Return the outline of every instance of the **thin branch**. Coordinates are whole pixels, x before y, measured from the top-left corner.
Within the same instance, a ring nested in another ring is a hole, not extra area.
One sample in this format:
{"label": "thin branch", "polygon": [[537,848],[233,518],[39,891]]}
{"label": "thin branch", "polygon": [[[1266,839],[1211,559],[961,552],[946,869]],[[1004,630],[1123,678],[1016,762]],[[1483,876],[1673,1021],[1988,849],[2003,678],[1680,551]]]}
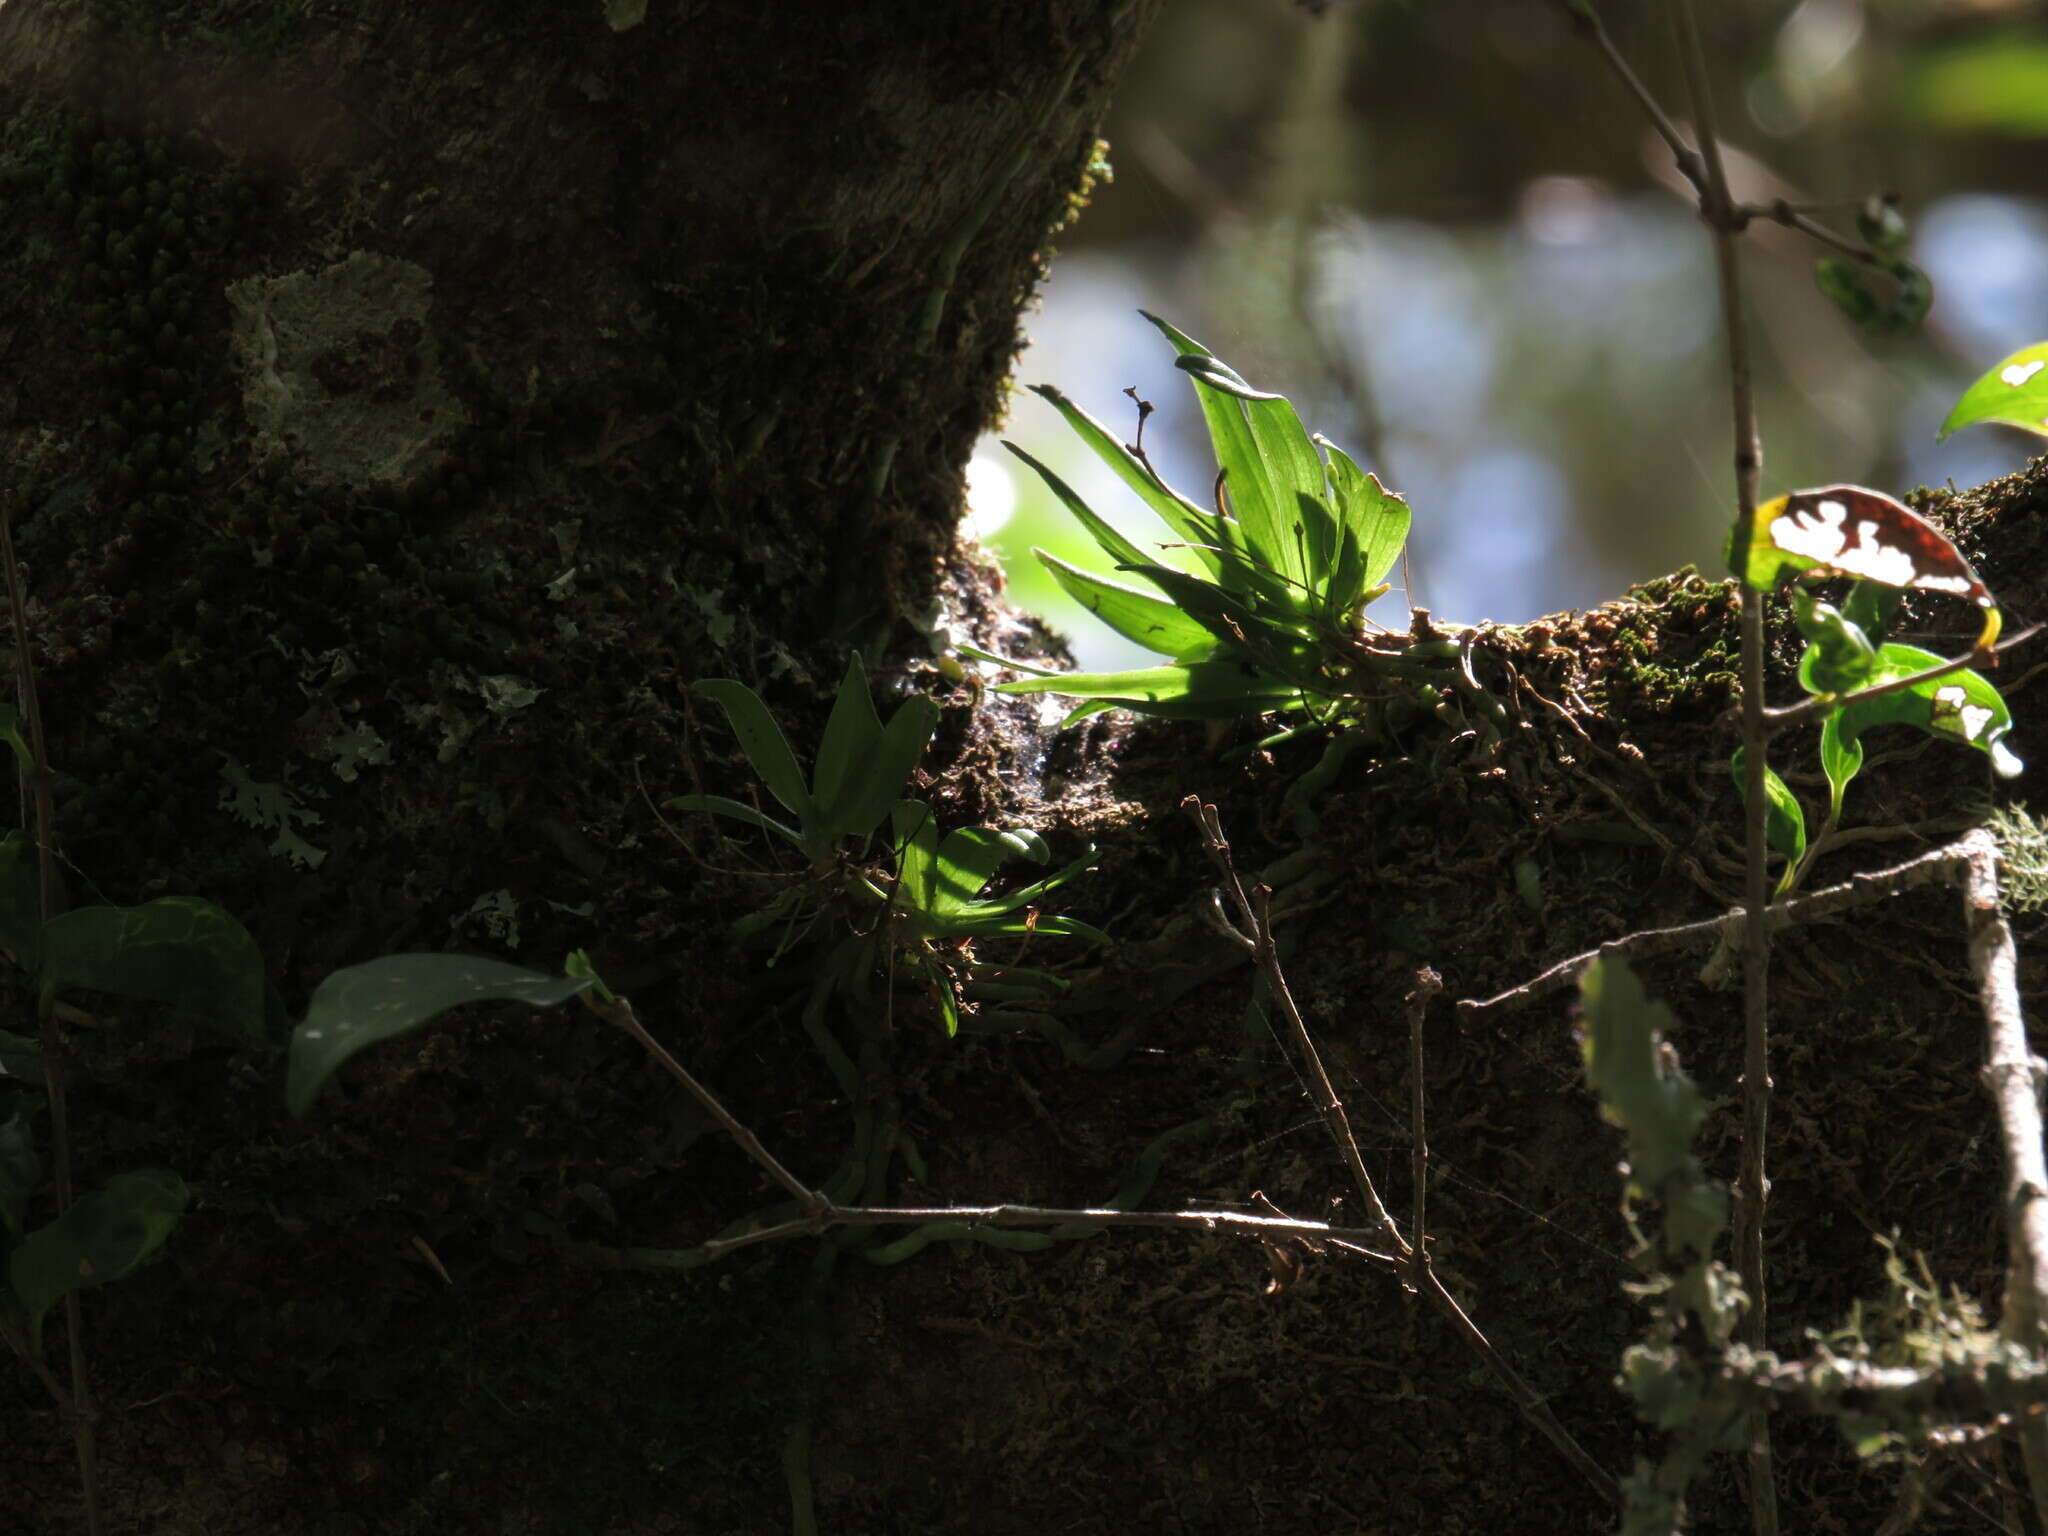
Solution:
{"label": "thin branch", "polygon": [[1418,1293],[1451,1322],[1503,1386],[1525,1418],[1608,1500],[1620,1503],[1620,1483],[1585,1450],[1556,1417],[1545,1400],[1499,1352],[1429,1266],[1414,1256],[1426,1239],[1418,1226],[1411,1242],[1403,1239],[1373,1184],[1323,1062],[1292,999],[1280,964],[1269,918],[1270,890],[1261,884],[1248,896],[1237,876],[1214,807],[1191,795],[1182,804],[1199,826],[1206,846],[1250,934],[1236,934],[1238,941],[1252,947],[1271,992],[1294,1032],[1295,1042],[1317,1086],[1319,1104],[1376,1224],[1404,1262]]}
{"label": "thin branch", "polygon": [[869,1207],[820,1204],[811,1213],[686,1248],[617,1248],[594,1244],[564,1243],[560,1250],[565,1256],[603,1269],[676,1271],[698,1268],[756,1244],[823,1232],[838,1227],[918,1226],[939,1225],[958,1227],[965,1237],[978,1227],[1003,1228],[1073,1227],[1082,1229],[1145,1228],[1225,1235],[1269,1243],[1298,1237],[1339,1247],[1393,1272],[1405,1272],[1406,1260],[1368,1246],[1382,1239],[1378,1231],[1225,1210],[1134,1211],[1094,1208],[1049,1208],[1010,1204],[978,1207]]}
{"label": "thin branch", "polygon": [[[1745,847],[1743,1140],[1737,1192],[1737,1263],[1748,1302],[1737,1336],[1752,1347],[1762,1349],[1767,1335],[1768,1297],[1763,1235],[1770,1098],[1768,992],[1769,951],[1765,772],[1768,737],[1764,701],[1765,647],[1763,595],[1742,579],[1741,606],[1743,739],[1745,744]],[[1712,233],[1728,354],[1738,518],[1732,548],[1743,552],[1752,546],[1762,457],[1742,300],[1738,236],[1742,225],[1733,204],[1718,139],[1717,118],[1693,1],[1681,0],[1675,10],[1679,48],[1706,173],[1704,187],[1698,181],[1700,213]],[[1748,1426],[1748,1497],[1756,1536],[1775,1536],[1779,1526],[1767,1416],[1753,1413]]]}
{"label": "thin branch", "polygon": [[603,1018],[625,1031],[662,1066],[770,1177],[814,1213],[831,1207],[828,1199],[805,1185],[762,1145],[752,1132],[723,1106],[721,1102],[645,1030],[628,1000],[622,997],[606,1000],[585,995],[584,1001]]}
{"label": "thin branch", "polygon": [[[1460,1018],[1469,1023],[1497,1010],[1516,1006],[1575,983],[1583,970],[1607,951],[1632,960],[1711,941],[1728,942],[1742,931],[1746,909],[1737,907],[1719,916],[1673,927],[1638,931],[1599,948],[1559,961],[1532,979],[1489,998],[1460,1000],[1456,1005]],[[1909,888],[1954,881],[1956,871],[1970,855],[1963,841],[1929,851],[1899,865],[1854,875],[1848,881],[1770,905],[1764,913],[1768,930],[1773,933],[1790,926],[1822,920],[1848,909],[1877,902]]]}
{"label": "thin branch", "polygon": [[1701,160],[1616,46],[1589,0],[1560,0],[1572,25],[1595,44],[1624,87],[1633,95],[1654,129],[1672,153],[1677,169],[1695,188],[1703,192],[1706,186],[1704,169]]}
{"label": "thin branch", "polygon": [[[0,558],[15,646],[18,701],[31,762],[22,775],[33,814],[37,850],[39,923],[48,924],[59,908],[52,779],[33,668],[26,612],[12,531],[18,498],[0,503]],[[76,1287],[63,1296],[71,1383],[69,1406],[89,1536],[99,1536],[103,1528],[97,1472],[95,1426],[97,1416],[85,1355],[82,1304]],[[65,1079],[66,1045],[51,997],[41,1003],[41,1047],[51,1126],[53,1192],[59,1218],[71,1207],[73,1196],[72,1152]]]}
{"label": "thin branch", "polygon": [[[2045,1337],[2042,1292],[2048,1284],[2048,1158],[2044,1158],[2039,1090],[2046,1065],[2031,1049],[2020,1002],[2015,939],[2001,909],[1996,840],[1981,827],[1966,835],[1957,846],[1965,851],[1962,880],[1970,963],[1977,978],[1987,1029],[1985,1083],[1997,1107],[2005,1172],[2003,1208],[2007,1231],[2008,1265],[2002,1335],[2037,1356]],[[2032,1413],[2020,1420],[2019,1441],[2039,1527],[2048,1530],[2048,1421]]]}
{"label": "thin branch", "polygon": [[1261,884],[1248,896],[1236,873],[1214,807],[1191,795],[1181,802],[1202,833],[1205,846],[1249,934],[1244,937],[1266,981],[1270,993],[1293,1033],[1294,1044],[1314,1082],[1318,1109],[1327,1124],[1369,1213],[1389,1243],[1405,1258],[1411,1249],[1381,1199],[1366,1167],[1342,1105],[1293,999],[1280,964],[1269,918],[1270,890]]}
{"label": "thin branch", "polygon": [[1410,1040],[1411,1198],[1411,1236],[1413,1279],[1419,1290],[1426,1284],[1428,1267],[1426,1210],[1429,1154],[1426,1140],[1423,1024],[1430,1000],[1442,991],[1442,979],[1436,971],[1427,967],[1417,970],[1415,987],[1407,996]]}

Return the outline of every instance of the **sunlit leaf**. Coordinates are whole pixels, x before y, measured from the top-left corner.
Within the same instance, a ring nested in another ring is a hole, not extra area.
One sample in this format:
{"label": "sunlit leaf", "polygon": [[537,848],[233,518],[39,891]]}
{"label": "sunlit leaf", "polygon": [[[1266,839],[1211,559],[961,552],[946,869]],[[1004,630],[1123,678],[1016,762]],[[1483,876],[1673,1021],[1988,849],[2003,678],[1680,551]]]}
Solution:
{"label": "sunlit leaf", "polygon": [[[1216,517],[1157,481],[1142,461],[1103,426],[1054,387],[1034,386],[1033,391],[1054,406],[1083,440],[1134,491],[1139,494],[1168,527],[1191,546],[1204,546],[1217,542]],[[1217,567],[1213,555],[1199,554],[1213,574]]]}
{"label": "sunlit leaf", "polygon": [[[1297,495],[1304,492],[1319,497],[1325,494],[1324,466],[1292,406],[1284,397],[1253,390],[1198,343],[1155,315],[1145,315],[1182,354],[1175,361],[1198,381],[1197,392],[1219,464],[1226,472],[1226,490],[1249,555],[1306,591],[1306,571],[1301,541],[1295,534]],[[1226,376],[1237,381],[1234,389],[1223,382]]]}
{"label": "sunlit leaf", "polygon": [[1218,643],[1215,636],[1176,605],[1157,596],[1077,568],[1042,549],[1034,549],[1033,554],[1069,595],[1120,635],[1155,652],[1182,661],[1197,659],[1213,651]]}
{"label": "sunlit leaf", "polygon": [[195,898],[173,895],[130,908],[94,905],[59,915],[44,926],[37,982],[46,997],[81,988],[162,1002],[204,1016],[253,1039],[263,1038],[263,967],[260,952],[244,926],[217,906]]}
{"label": "sunlit leaf", "polygon": [[[1965,668],[1904,689],[1844,704],[1836,728],[1845,747],[1858,742],[1862,733],[1878,724],[1908,724],[1928,733],[1964,743],[1986,753],[2000,777],[2013,777],[2023,771],[2023,764],[2003,743],[2013,724],[2009,708],[1996,687],[1980,673]],[[1875,684],[1906,677],[1940,665],[1945,658],[1920,648],[1894,643],[1881,646],[1870,683]]]}
{"label": "sunlit leaf", "polygon": [[1865,753],[1860,741],[1843,733],[1843,710],[1830,710],[1823,720],[1819,749],[1822,766],[1830,786],[1829,821],[1840,820],[1846,789],[1863,767]]}
{"label": "sunlit leaf", "polygon": [[1986,613],[1978,647],[1987,650],[1999,632],[2001,616],[1985,584],[1949,538],[1931,523],[1892,498],[1863,487],[1837,485],[1792,493],[1757,507],[1751,547],[1738,561],[1731,550],[1731,563],[1754,589],[1769,591],[1788,572],[1820,571],[1905,588],[1952,594],[1975,604]]}
{"label": "sunlit leaf", "polygon": [[1150,564],[1150,557],[1113,525],[1099,515],[1051,469],[1012,442],[1004,441],[1003,446],[1035,471],[1067,509],[1111,559],[1119,564]]}
{"label": "sunlit leaf", "polygon": [[27,1234],[9,1256],[9,1285],[29,1316],[33,1347],[41,1351],[41,1324],[50,1306],[72,1292],[122,1278],[162,1245],[189,1201],[189,1189],[177,1174],[162,1170],[142,1170],[114,1176],[102,1190],[83,1196],[54,1221]]}
{"label": "sunlit leaf", "polygon": [[292,1032],[285,1099],[293,1115],[303,1115],[328,1077],[359,1050],[417,1029],[452,1008],[474,1003],[509,1001],[539,1008],[555,1007],[592,986],[592,978],[551,976],[488,958],[454,954],[418,953],[389,956],[333,972],[315,990],[304,1021]]}
{"label": "sunlit leaf", "polygon": [[[1807,835],[1803,810],[1794,794],[1774,769],[1765,765],[1763,776],[1766,803],[1766,840],[1769,847],[1786,861],[1783,884],[1791,878],[1806,851]],[[1731,769],[1739,791],[1747,802],[1746,749],[1738,747],[1733,754]]]}
{"label": "sunlit leaf", "polygon": [[1809,642],[1800,660],[1800,682],[1811,694],[1847,693],[1868,683],[1877,665],[1877,650],[1862,629],[1832,605],[1819,601],[1804,591],[1794,591],[1793,601],[1796,623]]}
{"label": "sunlit leaf", "polygon": [[1021,679],[1001,684],[996,691],[1013,694],[1060,694],[1170,718],[1226,718],[1241,714],[1295,707],[1301,702],[1298,689],[1255,668],[1227,660],[1213,659],[1195,663],[1099,673],[1070,673],[1054,677]]}
{"label": "sunlit leaf", "polygon": [[1398,560],[1409,535],[1413,515],[1404,498],[1385,489],[1375,475],[1363,472],[1350,456],[1327,439],[1320,436],[1315,440],[1323,446],[1329,458],[1331,479],[1344,520],[1357,531],[1363,565],[1362,586],[1369,588],[1382,582]]}
{"label": "sunlit leaf", "polygon": [[939,830],[930,806],[917,801],[899,801],[892,811],[893,838],[898,860],[897,901],[902,908],[927,911],[934,901],[939,879],[938,864]]}
{"label": "sunlit leaf", "polygon": [[1943,439],[1962,427],[1982,423],[1996,423],[2048,436],[2048,342],[2038,342],[2008,356],[1971,384],[1959,399],[1938,434]]}

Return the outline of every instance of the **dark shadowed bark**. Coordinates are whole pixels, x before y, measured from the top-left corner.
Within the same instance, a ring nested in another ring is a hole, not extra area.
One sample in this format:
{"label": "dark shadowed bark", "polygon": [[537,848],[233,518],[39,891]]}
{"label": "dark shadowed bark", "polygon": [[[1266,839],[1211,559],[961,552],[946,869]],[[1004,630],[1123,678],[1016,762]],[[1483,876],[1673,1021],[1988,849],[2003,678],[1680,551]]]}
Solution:
{"label": "dark shadowed bark", "polygon": [[[1323,1217],[1345,1178],[1248,993],[1242,957],[1196,919],[1211,874],[1176,805],[1190,791],[1219,802],[1241,868],[1278,883],[1288,973],[1393,1210],[1409,1210],[1407,995],[1427,963],[1454,997],[1484,997],[1629,929],[1714,915],[1740,889],[1727,731],[1735,619],[1727,587],[1677,576],[1586,615],[1487,637],[1474,662],[1513,729],[1491,744],[1455,698],[1315,780],[1319,743],[1097,720],[1051,740],[1036,714],[947,678],[925,633],[936,600],[955,626],[994,633],[997,579],[954,552],[962,463],[1000,406],[1021,305],[1095,170],[1103,102],[1154,4],[656,1],[623,33],[590,5],[6,0],[0,19],[0,490],[16,501],[72,896],[205,895],[247,921],[269,960],[278,1034],[327,970],[397,949],[471,949],[547,969],[582,945],[660,1035],[805,1179],[864,1146],[869,1192],[900,1202],[1252,1201]],[[358,1057],[302,1123],[285,1117],[277,1057],[112,1005],[75,1023],[72,1110],[82,1179],[150,1163],[183,1172],[197,1199],[159,1262],[87,1299],[111,1529],[229,1532],[769,1532],[1023,1532],[1597,1530],[1608,1514],[1432,1315],[1380,1275],[1324,1258],[1269,1297],[1265,1255],[1221,1240],[1120,1232],[1028,1252],[965,1243],[789,1242],[680,1274],[601,1267],[605,1250],[690,1246],[776,1196],[628,1042],[583,1016],[482,1013]],[[827,1022],[858,1063],[855,1103],[799,1015],[812,956],[730,934],[795,873],[759,845],[653,809],[680,790],[745,795],[748,770],[685,684],[720,674],[760,687],[805,755],[851,644],[945,709],[921,791],[951,823],[1012,818],[1103,850],[1073,909],[1116,934],[1056,1005],[1007,1032],[947,1041],[907,986]],[[1785,939],[1779,952],[1774,1343],[1790,1349],[1880,1287],[1874,1231],[1933,1253],[1943,1278],[1995,1295],[1997,1175],[1952,897],[1938,892]],[[1583,1091],[1567,1010],[1555,998],[1460,1028],[1446,1002],[1425,1023],[1437,1273],[1602,1465],[1622,1472],[1642,1447],[1611,1379],[1634,1325],[1612,1140]],[[1,1529],[80,1530],[69,1439],[38,1381],[0,1369]],[[2001,481],[1946,510],[2010,611],[2040,609],[2042,480]],[[1644,967],[1682,1022],[1678,1048],[1712,1093],[1733,1092],[1738,1011],[1680,955]],[[1943,833],[1980,764],[1936,749],[1857,783],[1870,823]],[[1790,1427],[1779,1442],[1802,1503],[1876,1529],[1894,1480],[1852,1465],[1832,1428]],[[1740,1528],[1741,1501],[1725,1478],[1695,1500],[1700,1529]],[[1859,843],[1823,882],[1911,843]],[[1731,1168],[1733,1115],[1700,1150]]]}

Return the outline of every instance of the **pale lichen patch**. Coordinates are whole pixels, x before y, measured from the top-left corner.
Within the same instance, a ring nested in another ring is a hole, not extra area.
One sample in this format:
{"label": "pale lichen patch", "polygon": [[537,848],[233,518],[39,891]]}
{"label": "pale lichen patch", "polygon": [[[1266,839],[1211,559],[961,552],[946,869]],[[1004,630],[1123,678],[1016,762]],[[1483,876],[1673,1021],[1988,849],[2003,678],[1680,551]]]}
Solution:
{"label": "pale lichen patch", "polygon": [[360,251],[323,270],[239,281],[226,289],[235,314],[232,343],[241,375],[245,414],[259,441],[293,457],[307,482],[356,486],[408,480],[428,469],[470,418],[441,375],[435,338],[426,321],[432,306],[432,275],[415,263]]}

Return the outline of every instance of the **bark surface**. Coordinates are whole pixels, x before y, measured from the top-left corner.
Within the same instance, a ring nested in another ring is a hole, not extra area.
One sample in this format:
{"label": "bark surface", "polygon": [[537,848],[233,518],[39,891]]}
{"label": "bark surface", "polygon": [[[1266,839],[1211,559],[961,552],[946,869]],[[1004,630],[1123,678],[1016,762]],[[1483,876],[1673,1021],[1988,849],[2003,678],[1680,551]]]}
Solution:
{"label": "bark surface", "polygon": [[[945,678],[926,632],[943,622],[1007,650],[1033,643],[951,541],[970,443],[999,411],[1022,303],[1093,172],[1103,102],[1154,6],[1006,0],[986,5],[651,3],[645,23],[615,35],[596,4],[155,5],[14,0],[0,7],[0,488],[16,493],[73,896],[205,895],[248,921],[270,964],[279,1034],[328,970],[392,950],[470,948],[546,969],[584,945],[660,1036],[804,1177],[826,1178],[857,1119],[800,1015],[809,959],[740,947],[727,928],[795,874],[760,845],[656,816],[667,793],[749,793],[723,723],[680,685],[728,674],[762,690],[806,758],[852,642],[946,708],[922,792],[951,824],[1015,820],[1103,854],[1066,908],[1116,933],[1058,1006],[999,1033],[946,1041],[910,987],[830,1026],[858,1058],[880,1193],[902,1202],[1272,1201],[1323,1216],[1343,1174],[1247,993],[1248,973],[1195,915],[1210,880],[1179,798],[1217,800],[1241,866],[1280,883],[1291,974],[1393,1210],[1409,1209],[1405,995],[1428,963],[1455,997],[1484,997],[1620,932],[1718,912],[1739,889],[1726,731],[1735,623],[1725,587],[1675,576],[1590,613],[1488,638],[1477,663],[1515,727],[1498,750],[1433,715],[1303,791],[1320,746],[1098,720],[1052,737],[1034,712]],[[113,1005],[76,1032],[72,1115],[83,1182],[141,1163],[178,1168],[198,1198],[157,1264],[87,1298],[112,1527],[220,1532],[722,1531],[913,1531],[1575,1530],[1607,1517],[1442,1326],[1380,1277],[1325,1258],[1270,1297],[1266,1256],[1222,1241],[1116,1234],[1025,1253],[969,1244],[769,1247],[683,1275],[593,1268],[594,1250],[697,1243],[773,1194],[625,1040],[569,1015],[468,1017],[356,1060],[303,1123],[284,1116],[278,1058]],[[1933,1253],[1943,1278],[1995,1296],[1997,1170],[1953,897],[1935,892],[1782,943],[1773,1231],[1782,1348],[1881,1288],[1880,1232]],[[1603,1464],[1622,1471],[1641,1447],[1611,1378],[1634,1326],[1612,1141],[1583,1090],[1566,1010],[1554,1000],[1464,1031],[1444,1005],[1427,1026],[1434,1248],[1442,1277]],[[69,1438],[33,1377],[0,1371],[9,1512],[37,1533],[80,1529]],[[2038,475],[1988,486],[1945,511],[2010,611],[2041,608],[2045,484]],[[1940,747],[1865,774],[1853,792],[1872,826],[1956,823],[1979,759]],[[1799,1500],[1873,1529],[1894,1481],[1851,1464],[1832,1429],[1789,1427],[1780,1446]],[[1733,1092],[1737,1010],[1682,958],[1647,969],[1684,1024],[1678,1048],[1711,1091]],[[1740,1499],[1718,1484],[1697,1500],[1700,1529],[1741,1528]],[[1822,879],[1906,845],[1866,841]],[[1731,1167],[1732,1114],[1703,1153]]]}

